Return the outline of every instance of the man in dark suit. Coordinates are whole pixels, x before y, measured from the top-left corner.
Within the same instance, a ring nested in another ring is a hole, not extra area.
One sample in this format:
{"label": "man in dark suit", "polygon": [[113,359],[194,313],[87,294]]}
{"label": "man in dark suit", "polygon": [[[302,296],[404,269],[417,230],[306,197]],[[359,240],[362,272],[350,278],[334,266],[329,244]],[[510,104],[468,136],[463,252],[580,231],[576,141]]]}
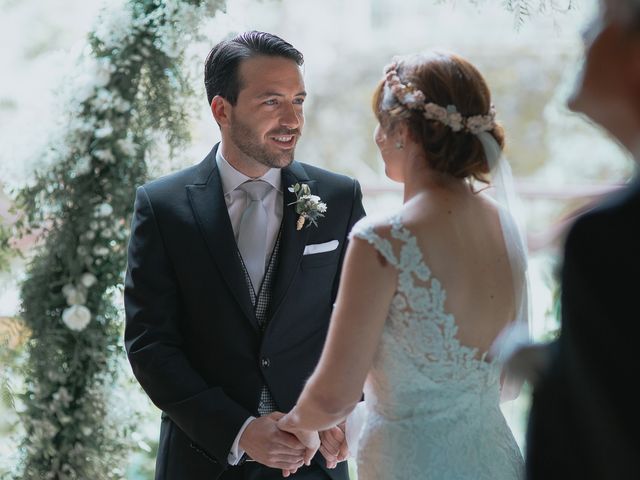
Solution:
{"label": "man in dark suit", "polygon": [[[302,465],[304,449],[294,436],[277,429],[276,420],[293,407],[308,376],[312,373],[322,349],[337,288],[348,235],[353,224],[364,215],[360,187],[355,180],[294,161],[294,150],[304,124],[303,103],[306,95],[301,69],[303,55],[280,37],[261,32],[247,32],[213,47],[205,63],[205,84],[212,113],[221,130],[222,140],[200,164],[149,183],[137,189],[125,288],[126,325],[125,344],[135,376],[154,403],[163,411],[155,479],[188,480],[282,478],[282,470],[294,470]],[[345,461],[332,470],[318,455],[310,465],[299,468],[293,479],[349,479]],[[304,198],[306,208],[296,211],[297,194],[288,188],[306,183],[312,196]]]}
{"label": "man in dark suit", "polygon": [[[640,287],[640,184],[637,176],[630,184],[576,220],[567,237],[562,277],[562,325],[558,340],[551,345],[549,363],[535,389],[527,440],[527,471],[529,479],[640,479],[640,412],[636,396],[631,394],[632,386],[640,377],[640,363],[637,352],[637,343],[640,336],[640,309],[637,304]],[[600,13],[585,34],[587,52],[583,75],[570,102],[570,108],[586,115],[609,131],[638,161],[640,150],[640,2],[633,0],[607,0],[601,2]]]}

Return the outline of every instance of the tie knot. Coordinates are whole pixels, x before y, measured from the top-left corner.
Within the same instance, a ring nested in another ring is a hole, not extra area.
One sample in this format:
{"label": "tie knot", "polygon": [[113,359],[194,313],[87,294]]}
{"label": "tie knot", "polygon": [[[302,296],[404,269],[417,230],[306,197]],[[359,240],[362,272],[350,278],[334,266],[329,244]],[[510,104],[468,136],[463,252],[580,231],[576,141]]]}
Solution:
{"label": "tie knot", "polygon": [[251,180],[253,181],[248,181],[238,186],[239,189],[245,192],[251,201],[262,201],[272,187],[269,183],[262,180]]}

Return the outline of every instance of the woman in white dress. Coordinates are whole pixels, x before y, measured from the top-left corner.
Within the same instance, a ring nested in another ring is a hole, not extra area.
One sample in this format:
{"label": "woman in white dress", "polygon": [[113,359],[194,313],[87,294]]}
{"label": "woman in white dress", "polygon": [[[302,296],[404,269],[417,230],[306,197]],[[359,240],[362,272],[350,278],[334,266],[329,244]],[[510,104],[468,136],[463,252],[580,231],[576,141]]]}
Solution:
{"label": "woman in white dress", "polygon": [[366,218],[354,227],[328,336],[320,361],[293,410],[280,420],[279,427],[298,436],[312,455],[319,445],[317,432],[341,423],[361,399],[364,384],[367,415],[357,454],[359,479],[521,479],[523,458],[499,407],[501,391],[501,365],[491,348],[502,331],[516,320],[522,303],[525,265],[522,247],[512,217],[490,196],[493,180],[498,164],[506,162],[500,155],[504,140],[502,128],[495,123],[489,90],[480,73],[471,64],[454,54],[438,53],[403,57],[385,68],[385,76],[375,92],[373,107],[379,123],[374,135],[390,178],[404,184],[404,206],[388,219],[373,221]]}

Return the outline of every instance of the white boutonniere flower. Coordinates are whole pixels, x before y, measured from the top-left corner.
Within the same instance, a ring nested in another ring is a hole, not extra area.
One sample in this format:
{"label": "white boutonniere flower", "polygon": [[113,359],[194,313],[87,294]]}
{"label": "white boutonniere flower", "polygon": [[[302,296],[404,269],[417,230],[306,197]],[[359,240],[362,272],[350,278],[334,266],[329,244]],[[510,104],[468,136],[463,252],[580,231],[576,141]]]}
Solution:
{"label": "white boutonniere flower", "polygon": [[323,202],[319,196],[311,194],[311,191],[308,185],[303,183],[302,184],[296,183],[288,188],[288,190],[296,195],[296,201],[289,204],[290,205],[295,205],[296,212],[299,216],[296,225],[296,230],[301,230],[306,220],[309,220],[309,225],[313,224],[317,227],[317,220],[322,217],[327,210],[327,205]]}

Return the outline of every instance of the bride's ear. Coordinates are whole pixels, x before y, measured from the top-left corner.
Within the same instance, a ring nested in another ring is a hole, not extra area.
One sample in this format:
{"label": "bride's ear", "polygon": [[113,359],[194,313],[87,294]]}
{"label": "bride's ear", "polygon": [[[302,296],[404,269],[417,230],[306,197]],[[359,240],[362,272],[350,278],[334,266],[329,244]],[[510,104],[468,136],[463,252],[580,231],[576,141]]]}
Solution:
{"label": "bride's ear", "polygon": [[401,149],[405,146],[410,142],[415,140],[413,139],[407,122],[400,122],[394,125],[393,132],[390,136],[396,146],[396,148]]}

